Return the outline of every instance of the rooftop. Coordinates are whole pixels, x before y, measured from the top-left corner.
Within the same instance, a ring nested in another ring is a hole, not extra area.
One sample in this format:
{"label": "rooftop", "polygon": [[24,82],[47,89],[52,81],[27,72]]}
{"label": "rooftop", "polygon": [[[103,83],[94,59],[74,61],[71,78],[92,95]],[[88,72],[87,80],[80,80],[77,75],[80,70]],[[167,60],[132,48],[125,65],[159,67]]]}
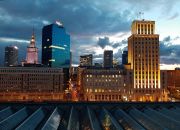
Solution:
{"label": "rooftop", "polygon": [[85,102],[75,103],[71,102],[67,103],[62,103],[64,102],[59,103],[54,103],[0,103],[0,129],[34,129],[53,130],[57,129],[64,130],[80,130],[78,129],[86,130],[84,129],[93,130],[109,129],[112,130],[131,129],[135,130],[156,129],[160,130],[165,129],[180,130],[180,103],[170,103],[172,102],[166,103],[119,103],[113,102],[115,103],[103,102]]}

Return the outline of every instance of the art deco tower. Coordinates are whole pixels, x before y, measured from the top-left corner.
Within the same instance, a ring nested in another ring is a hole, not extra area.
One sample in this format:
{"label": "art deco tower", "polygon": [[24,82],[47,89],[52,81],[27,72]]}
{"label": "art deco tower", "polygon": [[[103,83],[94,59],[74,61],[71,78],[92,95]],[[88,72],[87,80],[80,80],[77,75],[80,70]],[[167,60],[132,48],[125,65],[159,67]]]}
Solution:
{"label": "art deco tower", "polygon": [[29,46],[27,48],[27,52],[26,63],[29,64],[38,64],[38,49],[35,44],[35,39],[34,30],[32,36]]}
{"label": "art deco tower", "polygon": [[[159,35],[155,33],[155,21],[136,20],[132,22],[131,31],[132,35],[128,38],[128,64],[129,62],[131,64],[131,68],[134,72],[134,78],[133,89],[135,93],[138,93],[146,95],[153,95],[160,90],[160,77],[159,56]],[[158,100],[156,96],[142,96],[141,99],[143,100],[147,100],[147,97],[148,97],[148,100]]]}

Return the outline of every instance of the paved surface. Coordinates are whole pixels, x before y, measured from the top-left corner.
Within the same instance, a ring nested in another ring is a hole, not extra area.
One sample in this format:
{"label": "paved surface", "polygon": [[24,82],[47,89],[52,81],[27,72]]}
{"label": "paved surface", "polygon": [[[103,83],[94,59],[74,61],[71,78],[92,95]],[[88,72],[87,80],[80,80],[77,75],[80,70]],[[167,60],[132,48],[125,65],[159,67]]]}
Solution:
{"label": "paved surface", "polygon": [[122,129],[129,130],[180,130],[180,103],[110,103],[106,102],[102,103],[98,102],[99,103],[89,103],[85,102],[77,103],[59,103],[0,103],[0,130],[16,129],[17,130],[31,130],[35,129],[50,130],[124,130]]}

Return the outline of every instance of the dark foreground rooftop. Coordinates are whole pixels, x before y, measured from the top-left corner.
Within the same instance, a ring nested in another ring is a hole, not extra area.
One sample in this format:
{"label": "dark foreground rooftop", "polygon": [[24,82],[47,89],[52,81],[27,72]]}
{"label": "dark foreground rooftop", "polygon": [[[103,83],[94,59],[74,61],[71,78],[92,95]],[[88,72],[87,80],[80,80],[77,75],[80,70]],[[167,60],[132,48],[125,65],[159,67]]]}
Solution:
{"label": "dark foreground rooftop", "polygon": [[104,130],[124,130],[122,129],[129,130],[147,130],[145,129],[152,130],[180,130],[180,103],[110,103],[106,102],[102,103],[91,103],[84,102],[78,103],[74,103],[69,103],[0,103],[0,130],[14,129],[19,130],[31,130],[35,129],[52,130]]}

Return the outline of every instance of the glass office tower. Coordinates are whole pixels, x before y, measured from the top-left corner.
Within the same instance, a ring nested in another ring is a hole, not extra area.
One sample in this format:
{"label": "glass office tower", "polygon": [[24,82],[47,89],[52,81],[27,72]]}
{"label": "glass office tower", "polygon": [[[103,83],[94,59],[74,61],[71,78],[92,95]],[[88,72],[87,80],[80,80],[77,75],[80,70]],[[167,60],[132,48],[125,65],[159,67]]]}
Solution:
{"label": "glass office tower", "polygon": [[18,64],[18,47],[16,46],[9,46],[5,47],[5,54],[4,65],[8,67],[11,66],[17,66]]}
{"label": "glass office tower", "polygon": [[70,35],[66,33],[65,29],[61,23],[59,22],[54,23],[56,24],[51,24],[43,27],[42,34],[42,64],[49,67],[67,68],[71,67],[70,66]]}

